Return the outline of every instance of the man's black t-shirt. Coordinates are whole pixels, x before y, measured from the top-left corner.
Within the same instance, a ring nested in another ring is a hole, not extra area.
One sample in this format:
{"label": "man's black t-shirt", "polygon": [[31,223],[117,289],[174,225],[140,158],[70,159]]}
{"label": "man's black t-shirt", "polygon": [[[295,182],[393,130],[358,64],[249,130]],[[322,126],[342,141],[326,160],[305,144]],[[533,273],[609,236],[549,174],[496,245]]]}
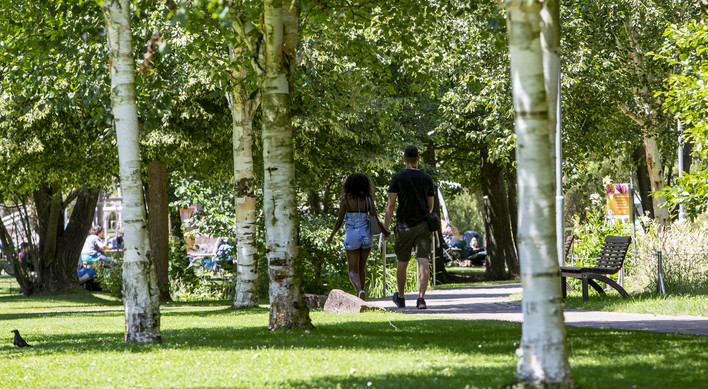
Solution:
{"label": "man's black t-shirt", "polygon": [[406,168],[393,176],[390,182],[388,192],[397,194],[398,201],[398,205],[396,213],[396,226],[399,228],[409,228],[425,221],[425,217],[429,210],[427,198],[434,196],[434,185],[430,175],[420,170],[411,168]]}

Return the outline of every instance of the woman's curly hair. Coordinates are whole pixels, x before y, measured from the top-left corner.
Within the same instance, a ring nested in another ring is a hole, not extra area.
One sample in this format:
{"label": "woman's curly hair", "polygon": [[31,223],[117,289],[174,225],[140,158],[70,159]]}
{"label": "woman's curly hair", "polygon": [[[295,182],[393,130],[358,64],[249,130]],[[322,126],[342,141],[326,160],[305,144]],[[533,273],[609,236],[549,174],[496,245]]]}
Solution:
{"label": "woman's curly hair", "polygon": [[355,173],[348,176],[343,185],[342,190],[342,195],[349,195],[360,198],[370,197],[373,198],[374,196],[374,190],[373,183],[369,180],[367,176],[361,173]]}

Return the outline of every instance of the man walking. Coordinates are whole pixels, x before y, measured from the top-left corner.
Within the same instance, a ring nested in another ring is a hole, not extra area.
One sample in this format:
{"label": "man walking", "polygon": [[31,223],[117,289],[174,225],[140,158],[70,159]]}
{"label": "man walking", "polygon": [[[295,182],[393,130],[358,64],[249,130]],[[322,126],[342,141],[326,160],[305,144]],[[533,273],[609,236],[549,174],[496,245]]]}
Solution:
{"label": "man walking", "polygon": [[431,176],[418,169],[420,158],[417,146],[409,146],[405,148],[403,159],[407,167],[394,175],[391,180],[388,191],[389,195],[386,209],[384,226],[388,230],[397,199],[399,204],[396,210],[396,225],[394,231],[396,239],[394,249],[397,259],[397,291],[393,296],[393,302],[399,307],[405,307],[405,297],[406,272],[413,247],[416,247],[416,259],[418,263],[418,283],[419,287],[416,308],[421,309],[426,309],[426,304],[424,298],[430,274],[428,259],[431,251],[431,236],[426,219],[428,214],[432,212],[433,208],[434,185]]}

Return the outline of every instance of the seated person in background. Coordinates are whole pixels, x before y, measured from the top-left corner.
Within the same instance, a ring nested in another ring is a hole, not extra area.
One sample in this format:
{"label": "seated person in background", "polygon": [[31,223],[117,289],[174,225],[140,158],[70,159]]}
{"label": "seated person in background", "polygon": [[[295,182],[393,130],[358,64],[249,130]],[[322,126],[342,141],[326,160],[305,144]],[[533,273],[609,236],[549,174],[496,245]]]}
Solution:
{"label": "seated person in background", "polygon": [[79,283],[82,284],[92,279],[96,276],[96,269],[95,269],[91,267],[84,267],[83,265],[83,261],[80,259],[78,263],[77,274],[78,280],[79,278]]}
{"label": "seated person in background", "polygon": [[118,250],[123,250],[124,242],[123,233],[123,229],[121,228],[114,231],[116,232],[116,236],[115,237],[108,240],[108,244],[111,249]]}
{"label": "seated person in background", "polygon": [[82,262],[91,263],[98,261],[105,261],[106,257],[102,250],[108,249],[108,245],[104,238],[104,229],[99,225],[94,225],[89,232],[90,234],[85,241],[82,249],[80,258]]}
{"label": "seated person in background", "polygon": [[21,249],[19,255],[18,253],[18,258],[23,269],[31,272],[35,270],[34,267],[32,255],[29,243],[23,242],[20,246]]}

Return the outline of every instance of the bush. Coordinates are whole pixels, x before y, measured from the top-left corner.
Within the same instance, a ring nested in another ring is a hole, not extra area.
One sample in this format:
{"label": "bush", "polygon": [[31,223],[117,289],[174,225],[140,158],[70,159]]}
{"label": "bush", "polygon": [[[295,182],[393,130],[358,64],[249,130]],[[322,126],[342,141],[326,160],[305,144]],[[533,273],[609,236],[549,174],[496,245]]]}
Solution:
{"label": "bush", "polygon": [[341,229],[331,246],[325,243],[331,232],[336,219],[330,215],[300,213],[300,250],[298,263],[302,265],[304,290],[308,293],[326,294],[333,289],[346,289],[350,283],[348,273],[347,262],[342,243],[343,234]]}
{"label": "bush", "polygon": [[99,261],[94,264],[94,268],[96,269],[96,279],[100,285],[102,291],[118,298],[122,298],[122,265],[123,257],[122,252],[112,254],[112,262],[108,264]]}
{"label": "bush", "polygon": [[704,222],[694,224],[686,222],[675,223],[668,229],[662,231],[652,227],[647,234],[637,239],[637,247],[638,255],[635,268],[629,280],[633,289],[640,291],[657,291],[658,281],[658,269],[657,250],[662,252],[662,277],[667,294],[682,295],[689,295],[708,294],[708,254],[705,250],[708,245],[708,225]]}

